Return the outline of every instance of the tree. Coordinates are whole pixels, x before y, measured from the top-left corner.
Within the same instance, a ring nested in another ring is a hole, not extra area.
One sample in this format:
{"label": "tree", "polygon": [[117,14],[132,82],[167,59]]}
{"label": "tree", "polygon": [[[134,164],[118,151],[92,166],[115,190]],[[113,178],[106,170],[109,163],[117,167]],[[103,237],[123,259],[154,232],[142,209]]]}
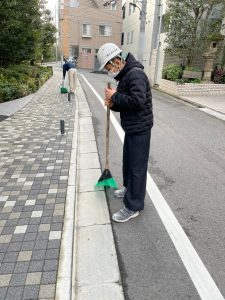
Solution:
{"label": "tree", "polygon": [[167,45],[166,51],[174,56],[178,56],[187,62],[188,67],[192,65],[193,60],[196,55],[201,54],[206,50],[209,45],[210,41],[215,41],[223,38],[220,33],[222,21],[225,14],[225,0],[168,0],[167,5],[168,9],[165,20],[165,26],[167,33],[166,41]]}
{"label": "tree", "polygon": [[11,63],[17,63],[23,60],[28,59],[34,54],[37,40],[38,38],[38,29],[40,25],[39,0],[24,1],[20,0],[1,0],[0,3],[0,57],[1,65],[7,65]]}
{"label": "tree", "polygon": [[42,57],[46,60],[51,58],[52,56],[52,47],[56,40],[55,35],[57,30],[56,29],[52,22],[51,12],[48,10],[44,9],[42,12],[42,21],[41,32],[40,45],[41,53]]}
{"label": "tree", "polygon": [[43,0],[31,0],[27,1],[21,0],[1,0],[0,3],[0,66],[6,66],[10,64],[15,64],[25,60],[35,59],[39,55],[41,50],[40,47],[43,46],[43,34],[47,33],[52,42],[52,37],[49,31],[50,31],[54,37],[54,31],[51,24],[46,28],[47,24],[45,18],[42,19],[42,10]]}

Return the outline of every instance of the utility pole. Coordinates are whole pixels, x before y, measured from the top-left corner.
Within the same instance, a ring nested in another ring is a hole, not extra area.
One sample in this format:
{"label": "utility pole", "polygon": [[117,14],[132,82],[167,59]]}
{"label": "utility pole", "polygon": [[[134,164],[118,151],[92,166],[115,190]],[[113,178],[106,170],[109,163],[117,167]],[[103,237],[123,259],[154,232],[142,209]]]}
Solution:
{"label": "utility pole", "polygon": [[140,29],[139,36],[138,49],[138,53],[137,57],[140,62],[143,62],[144,58],[145,40],[145,27],[146,23],[147,5],[147,0],[142,0],[141,3],[141,7],[138,6],[134,3],[130,3],[129,5],[133,6],[138,8],[140,12],[140,18],[139,16],[140,22]]}
{"label": "utility pole", "polygon": [[158,9],[159,7],[159,16],[158,14],[159,21],[157,37],[156,42],[156,50],[157,48],[156,60],[154,76],[154,84],[156,85],[158,84],[159,68],[160,55],[161,47],[160,35],[161,35],[162,17],[162,4],[161,0],[159,0]]}
{"label": "utility pole", "polygon": [[140,26],[139,41],[138,56],[138,60],[141,62],[143,62],[144,57],[145,41],[145,30],[146,20],[147,4],[147,0],[142,0],[142,3],[140,13]]}

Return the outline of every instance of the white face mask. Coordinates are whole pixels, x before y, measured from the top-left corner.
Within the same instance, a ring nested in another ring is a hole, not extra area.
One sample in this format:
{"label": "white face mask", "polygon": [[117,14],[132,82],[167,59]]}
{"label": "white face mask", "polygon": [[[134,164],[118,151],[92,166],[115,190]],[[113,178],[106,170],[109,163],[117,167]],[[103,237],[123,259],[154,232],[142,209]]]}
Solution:
{"label": "white face mask", "polygon": [[[108,75],[111,77],[115,78],[120,72],[121,71],[119,68],[117,72],[113,72],[113,68],[112,70],[108,71]],[[118,69],[118,66],[112,61],[110,61],[110,63],[113,67],[117,67]],[[121,61],[122,63],[122,59],[121,57]]]}
{"label": "white face mask", "polygon": [[114,78],[115,77],[120,73],[119,69],[117,72],[109,71],[108,70],[108,74],[109,76]]}

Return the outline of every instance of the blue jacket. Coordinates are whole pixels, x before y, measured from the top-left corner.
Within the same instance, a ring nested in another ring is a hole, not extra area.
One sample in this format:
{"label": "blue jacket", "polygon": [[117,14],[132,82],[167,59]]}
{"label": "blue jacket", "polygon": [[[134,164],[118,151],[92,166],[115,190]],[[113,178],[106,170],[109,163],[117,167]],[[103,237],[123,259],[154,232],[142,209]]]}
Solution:
{"label": "blue jacket", "polygon": [[70,70],[71,68],[75,68],[75,64],[74,64],[71,62],[66,62],[63,66],[63,79],[65,79],[66,72]]}

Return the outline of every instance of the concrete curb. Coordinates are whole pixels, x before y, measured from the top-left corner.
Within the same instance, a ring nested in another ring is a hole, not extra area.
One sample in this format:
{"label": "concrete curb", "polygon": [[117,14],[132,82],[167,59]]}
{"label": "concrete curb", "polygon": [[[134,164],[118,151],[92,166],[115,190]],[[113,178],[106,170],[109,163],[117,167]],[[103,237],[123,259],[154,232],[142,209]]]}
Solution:
{"label": "concrete curb", "polygon": [[[6,102],[0,103],[0,115],[5,115],[3,116],[9,117],[16,113],[18,111],[25,107],[36,95],[38,91],[37,92],[29,95],[22,98],[11,100]],[[39,89],[40,90],[42,87]]]}
{"label": "concrete curb", "polygon": [[77,96],[79,104],[79,137],[77,175],[79,179],[79,184],[77,202],[77,211],[76,230],[77,234],[76,239],[76,272],[74,272],[76,281],[75,287],[76,289],[72,299],[83,300],[107,300],[111,299],[118,300],[124,300],[123,288],[122,288],[116,251],[108,209],[106,198],[104,190],[95,190],[94,186],[101,174],[101,170],[93,127],[91,113],[85,96],[83,90],[79,87],[77,91]]}

